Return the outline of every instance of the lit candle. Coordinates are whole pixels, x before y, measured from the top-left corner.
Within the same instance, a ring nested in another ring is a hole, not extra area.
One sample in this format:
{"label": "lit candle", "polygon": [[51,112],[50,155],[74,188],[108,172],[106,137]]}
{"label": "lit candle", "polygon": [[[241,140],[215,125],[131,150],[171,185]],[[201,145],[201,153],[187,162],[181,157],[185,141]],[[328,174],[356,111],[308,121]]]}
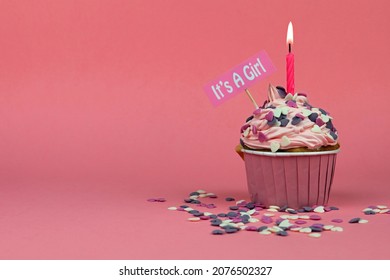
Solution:
{"label": "lit candle", "polygon": [[294,75],[294,55],[291,50],[291,49],[293,42],[293,27],[291,21],[288,26],[287,37],[288,50],[289,52],[286,57],[286,65],[287,85],[287,92],[290,93],[294,94],[295,90]]}

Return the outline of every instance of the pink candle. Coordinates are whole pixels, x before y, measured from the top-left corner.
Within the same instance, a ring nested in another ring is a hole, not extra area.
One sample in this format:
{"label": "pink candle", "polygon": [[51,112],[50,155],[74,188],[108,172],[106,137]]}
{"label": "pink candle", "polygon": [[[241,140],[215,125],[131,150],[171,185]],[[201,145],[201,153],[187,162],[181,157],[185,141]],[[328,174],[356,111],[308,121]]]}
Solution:
{"label": "pink candle", "polygon": [[294,72],[294,55],[291,51],[291,47],[293,43],[293,27],[291,21],[288,26],[287,37],[287,43],[289,48],[289,52],[286,57],[286,67],[287,87],[287,92],[290,93],[294,94],[295,93]]}

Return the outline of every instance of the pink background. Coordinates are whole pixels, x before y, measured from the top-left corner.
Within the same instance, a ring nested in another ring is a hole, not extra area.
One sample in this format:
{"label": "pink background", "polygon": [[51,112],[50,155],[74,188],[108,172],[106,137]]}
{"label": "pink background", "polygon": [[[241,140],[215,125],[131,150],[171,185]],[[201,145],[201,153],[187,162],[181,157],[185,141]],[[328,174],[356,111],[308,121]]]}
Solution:
{"label": "pink background", "polygon": [[[308,92],[311,103],[320,105],[331,112],[341,136],[342,147],[330,202],[343,210],[329,215],[346,219],[362,215],[360,210],[371,204],[390,204],[389,167],[390,158],[389,75],[390,18],[388,1],[240,1],[138,1],[49,1],[0,1],[0,258],[5,259],[389,259],[388,236],[390,225],[390,215],[368,217],[370,223],[363,225],[344,224],[345,232],[325,234],[320,240],[301,235],[284,238],[275,236],[265,237],[247,232],[220,237],[209,234],[212,228],[206,223],[188,223],[184,213],[165,211],[168,206],[178,205],[189,192],[202,188],[226,197],[248,198],[243,161],[233,152],[238,140],[240,126],[254,109],[244,93],[214,109],[203,90],[204,84],[262,49],[266,50],[278,71],[268,78],[252,87],[251,91],[259,104],[264,100],[268,83],[285,85],[286,26],[291,19],[294,25],[296,90]],[[148,197],[166,197],[166,203],[146,203]],[[217,211],[224,211],[227,204],[222,200]],[[232,248],[232,254],[226,254],[225,248]]]}

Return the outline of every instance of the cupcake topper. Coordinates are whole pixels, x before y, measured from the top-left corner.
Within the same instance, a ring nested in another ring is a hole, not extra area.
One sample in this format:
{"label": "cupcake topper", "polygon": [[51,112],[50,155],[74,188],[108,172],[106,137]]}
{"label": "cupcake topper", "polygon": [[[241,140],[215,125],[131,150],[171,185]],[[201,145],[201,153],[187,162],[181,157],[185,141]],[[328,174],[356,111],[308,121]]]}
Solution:
{"label": "cupcake topper", "polygon": [[245,91],[253,104],[257,110],[259,107],[254,99],[248,89],[245,89]]}

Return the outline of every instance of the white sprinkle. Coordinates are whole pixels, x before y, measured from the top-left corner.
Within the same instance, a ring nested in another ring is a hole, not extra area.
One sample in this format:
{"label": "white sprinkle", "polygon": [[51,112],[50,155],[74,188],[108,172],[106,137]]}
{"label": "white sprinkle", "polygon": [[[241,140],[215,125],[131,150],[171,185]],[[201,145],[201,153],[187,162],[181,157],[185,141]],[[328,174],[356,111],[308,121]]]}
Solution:
{"label": "white sprinkle", "polygon": [[207,197],[207,194],[202,193],[203,194],[201,194],[198,196],[202,198]]}
{"label": "white sprinkle", "polygon": [[297,215],[291,215],[290,214],[289,219],[295,220],[299,219],[299,216]]}
{"label": "white sprinkle", "polygon": [[265,213],[262,215],[269,217],[275,216],[275,214],[273,213]]}
{"label": "white sprinkle", "polygon": [[166,209],[171,210],[177,210],[177,207],[169,207]]}
{"label": "white sprinkle", "polygon": [[214,214],[210,212],[204,212],[204,214],[203,212],[204,216],[209,216]]}
{"label": "white sprinkle", "polygon": [[195,222],[200,221],[200,218],[198,217],[192,217],[187,219],[190,220],[188,221]]}
{"label": "white sprinkle", "polygon": [[278,212],[278,210],[273,208],[271,208],[266,210],[269,212]]}
{"label": "white sprinkle", "polygon": [[335,226],[333,225],[324,225],[323,228],[325,230],[330,230]]}
{"label": "white sprinkle", "polygon": [[189,207],[183,209],[188,212],[194,210],[193,208]]}
{"label": "white sprinkle", "polygon": [[200,194],[205,194],[207,192],[203,190],[198,190],[195,192],[198,192]]}
{"label": "white sprinkle", "polygon": [[240,201],[236,201],[236,205],[240,204],[241,203],[245,202],[245,200],[238,200]]}
{"label": "white sprinkle", "polygon": [[368,220],[362,219],[361,219],[357,222],[360,223],[368,223]]}
{"label": "white sprinkle", "polygon": [[267,208],[271,209],[275,209],[279,210],[281,208],[278,206],[272,205]]}
{"label": "white sprinkle", "polygon": [[207,197],[208,196],[216,195],[214,193],[207,193]]}
{"label": "white sprinkle", "polygon": [[240,222],[235,224],[236,226],[237,227],[245,225],[244,223]]}
{"label": "white sprinkle", "polygon": [[330,119],[328,115],[321,115],[321,118],[326,124]]}
{"label": "white sprinkle", "polygon": [[273,111],[274,115],[274,117],[279,118],[282,112],[281,108],[279,106],[277,109],[276,107]]}
{"label": "white sprinkle", "polygon": [[366,208],[361,211],[363,212],[370,211],[374,210],[371,208]]}
{"label": "white sprinkle", "polygon": [[283,219],[289,219],[290,216],[288,215],[281,215],[280,218]]}
{"label": "white sprinkle", "polygon": [[272,152],[277,152],[275,151],[279,150],[280,146],[281,145],[277,142],[272,142],[270,146]]}
{"label": "white sprinkle", "polygon": [[319,133],[321,132],[321,128],[317,125],[314,125],[311,130],[312,132]]}
{"label": "white sprinkle", "polygon": [[262,230],[264,231],[260,231],[259,234],[266,235],[270,235],[271,233],[271,231],[267,230]]}
{"label": "white sprinkle", "polygon": [[303,228],[301,227],[293,227],[289,229],[291,230],[289,231],[299,231]]}
{"label": "white sprinkle", "polygon": [[198,195],[194,195],[189,197],[191,199],[196,199],[200,197]]}
{"label": "white sprinkle", "polygon": [[248,215],[251,215],[255,213],[257,211],[254,209],[252,209],[246,212]]}
{"label": "white sprinkle", "polygon": [[325,212],[324,207],[325,206],[317,206],[313,211],[317,213],[324,213]]}
{"label": "white sprinkle", "polygon": [[307,117],[312,114],[312,111],[311,110],[303,109],[302,111],[302,115],[306,117]]}
{"label": "white sprinkle", "polygon": [[378,210],[379,209],[382,209],[389,208],[385,205],[377,205]]}
{"label": "white sprinkle", "polygon": [[312,229],[308,227],[303,227],[305,228],[301,228],[299,231],[299,232],[304,233],[311,233],[312,231]]}
{"label": "white sprinkle", "polygon": [[381,209],[379,213],[382,214],[389,212],[390,209],[382,209],[382,211]]}
{"label": "white sprinkle", "polygon": [[343,230],[343,228],[341,227],[335,227],[331,228],[331,231],[338,232],[342,232]]}
{"label": "white sprinkle", "polygon": [[245,137],[249,137],[248,136],[250,132],[250,127],[249,127],[243,132],[243,136]]}
{"label": "white sprinkle", "polygon": [[272,226],[274,227],[267,229],[272,232],[276,232],[283,231],[283,229],[281,229],[281,228],[277,226]]}
{"label": "white sprinkle", "polygon": [[286,219],[287,220],[282,220],[284,221],[280,222],[278,226],[281,227],[285,227],[287,228],[293,225]]}
{"label": "white sprinkle", "polygon": [[382,210],[378,209],[373,209],[372,211],[376,213],[378,213]]}
{"label": "white sprinkle", "polygon": [[288,146],[291,142],[289,138],[288,137],[284,135],[283,137],[282,135],[281,142],[281,146],[284,147]]}
{"label": "white sprinkle", "polygon": [[321,233],[315,232],[313,233],[308,234],[308,236],[312,237],[317,238],[321,237]]}
{"label": "white sprinkle", "polygon": [[255,223],[259,221],[259,219],[254,218],[250,218],[248,221],[251,223]]}
{"label": "white sprinkle", "polygon": [[306,220],[311,218],[307,215],[302,215],[298,217],[301,219],[305,219]]}
{"label": "white sprinkle", "polygon": [[222,221],[222,223],[231,223],[233,221],[231,219],[227,219],[227,220]]}

